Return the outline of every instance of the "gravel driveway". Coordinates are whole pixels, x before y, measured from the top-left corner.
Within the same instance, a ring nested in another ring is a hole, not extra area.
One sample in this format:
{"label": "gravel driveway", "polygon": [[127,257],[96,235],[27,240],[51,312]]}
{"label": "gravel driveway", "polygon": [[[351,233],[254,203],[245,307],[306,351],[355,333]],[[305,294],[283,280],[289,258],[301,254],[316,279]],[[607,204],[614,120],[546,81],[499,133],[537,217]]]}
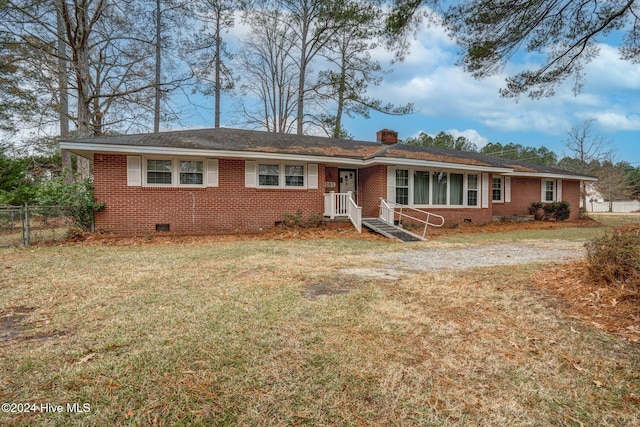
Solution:
{"label": "gravel driveway", "polygon": [[483,267],[503,265],[513,265],[531,263],[563,263],[578,259],[585,255],[584,242],[528,240],[520,242],[459,247],[461,246],[455,245],[445,247],[439,246],[432,248],[413,249],[403,252],[384,254],[378,256],[393,263],[395,267],[410,270],[426,271],[441,270],[458,270],[475,267]]}

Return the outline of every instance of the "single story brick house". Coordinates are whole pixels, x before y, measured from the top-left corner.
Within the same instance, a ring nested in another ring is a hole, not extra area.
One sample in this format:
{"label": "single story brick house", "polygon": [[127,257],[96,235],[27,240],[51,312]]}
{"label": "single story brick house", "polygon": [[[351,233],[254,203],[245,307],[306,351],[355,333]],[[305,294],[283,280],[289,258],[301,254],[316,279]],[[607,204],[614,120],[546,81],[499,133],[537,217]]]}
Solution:
{"label": "single story brick house", "polygon": [[538,166],[471,152],[410,146],[398,143],[397,132],[385,129],[377,132],[376,142],[348,140],[224,128],[70,139],[61,141],[61,148],[92,160],[95,196],[106,208],[95,216],[95,230],[123,234],[144,234],[166,230],[177,233],[212,233],[273,227],[287,213],[293,214],[300,210],[305,218],[315,214],[333,218],[346,211],[341,208],[346,194],[364,217],[379,217],[381,199],[394,206],[406,206],[442,215],[448,224],[461,222],[488,223],[495,216],[527,215],[532,202],[569,201],[572,209],[571,218],[578,218],[580,182],[596,178],[558,169]]}

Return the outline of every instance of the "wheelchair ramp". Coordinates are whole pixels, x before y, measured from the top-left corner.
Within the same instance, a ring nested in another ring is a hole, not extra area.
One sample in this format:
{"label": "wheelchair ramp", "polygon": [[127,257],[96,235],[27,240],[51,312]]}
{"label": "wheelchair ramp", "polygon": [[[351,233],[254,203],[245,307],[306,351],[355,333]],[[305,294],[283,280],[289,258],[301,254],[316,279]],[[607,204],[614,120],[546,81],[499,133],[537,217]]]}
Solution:
{"label": "wheelchair ramp", "polygon": [[392,239],[397,239],[403,242],[425,241],[425,239],[402,228],[388,223],[378,218],[362,218],[362,226],[363,226],[379,234]]}

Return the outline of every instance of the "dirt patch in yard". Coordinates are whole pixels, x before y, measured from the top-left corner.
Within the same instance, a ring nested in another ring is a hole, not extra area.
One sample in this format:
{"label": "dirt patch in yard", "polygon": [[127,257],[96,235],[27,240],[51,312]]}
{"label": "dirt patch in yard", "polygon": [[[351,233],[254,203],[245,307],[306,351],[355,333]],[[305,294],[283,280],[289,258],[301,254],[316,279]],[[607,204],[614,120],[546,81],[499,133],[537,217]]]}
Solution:
{"label": "dirt patch in yard", "polygon": [[576,242],[561,240],[548,241],[544,240],[527,240],[510,243],[484,244],[470,246],[450,245],[442,245],[422,247],[418,249],[395,253],[385,253],[378,256],[383,259],[390,261],[393,265],[407,269],[426,272],[440,270],[460,271],[468,268],[491,267],[505,265],[517,265],[535,263],[551,263],[556,264],[578,259],[584,257],[584,247],[582,242]]}
{"label": "dirt patch in yard", "polygon": [[313,283],[308,283],[302,292],[303,296],[310,299],[314,299],[323,296],[329,296],[343,294],[351,292],[353,288],[349,286],[338,286],[335,284],[324,282],[315,282]]}
{"label": "dirt patch in yard", "polygon": [[66,335],[66,333],[61,331],[45,332],[33,332],[33,329],[38,327],[38,323],[30,321],[29,317],[35,310],[35,308],[23,306],[18,306],[4,310],[0,310],[0,343],[19,340],[22,341],[53,338]]}

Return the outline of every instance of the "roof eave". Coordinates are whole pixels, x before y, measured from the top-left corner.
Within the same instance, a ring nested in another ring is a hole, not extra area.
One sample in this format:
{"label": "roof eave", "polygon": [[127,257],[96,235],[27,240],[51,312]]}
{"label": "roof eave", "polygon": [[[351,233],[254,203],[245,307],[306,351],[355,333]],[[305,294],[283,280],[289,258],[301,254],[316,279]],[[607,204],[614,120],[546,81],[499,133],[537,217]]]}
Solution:
{"label": "roof eave", "polygon": [[135,155],[148,155],[171,156],[228,158],[258,159],[287,161],[285,160],[335,164],[354,165],[362,165],[362,160],[358,158],[324,156],[318,155],[296,154],[292,154],[273,152],[247,151],[217,150],[179,148],[171,147],[120,145],[113,145],[98,143],[66,143],[66,141],[60,141],[60,148],[84,157],[88,154],[91,158],[95,152],[112,153]]}
{"label": "roof eave", "polygon": [[503,174],[506,176],[517,177],[544,178],[565,179],[597,182],[597,178],[592,176],[576,175],[557,173],[533,172],[522,172],[514,171]]}
{"label": "roof eave", "polygon": [[365,165],[375,165],[373,164],[390,165],[413,166],[418,167],[442,169],[456,169],[468,171],[490,172],[497,173],[508,173],[513,171],[513,169],[487,165],[487,166],[469,164],[467,163],[457,163],[433,161],[403,158],[381,157],[373,157],[373,158],[365,160]]}

